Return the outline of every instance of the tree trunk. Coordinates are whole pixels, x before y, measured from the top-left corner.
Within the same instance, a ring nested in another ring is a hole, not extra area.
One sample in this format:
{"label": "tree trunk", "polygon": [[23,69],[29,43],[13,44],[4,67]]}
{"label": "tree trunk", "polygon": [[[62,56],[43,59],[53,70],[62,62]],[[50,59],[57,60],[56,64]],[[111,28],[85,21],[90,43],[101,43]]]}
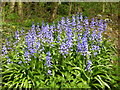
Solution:
{"label": "tree trunk", "polygon": [[[28,18],[27,19],[31,17],[31,9],[30,11],[31,7],[31,2],[25,2],[25,7],[24,7],[26,11],[25,12],[25,18]],[[27,16],[28,17],[26,17],[26,16]]]}
{"label": "tree trunk", "polygon": [[102,9],[102,13],[106,12],[105,11],[105,2],[103,2],[102,6],[103,4]]}
{"label": "tree trunk", "polygon": [[76,1],[74,4],[74,14],[76,14]]}
{"label": "tree trunk", "polygon": [[22,21],[23,19],[23,2],[22,4],[21,0],[19,0],[18,5],[18,14],[21,18]]}
{"label": "tree trunk", "polygon": [[70,16],[72,9],[72,2],[69,2],[69,11],[68,15]]}
{"label": "tree trunk", "polygon": [[52,13],[50,14],[52,14],[49,22],[52,22],[55,18],[57,14],[57,11],[59,3],[56,2],[52,2],[52,6],[53,6],[51,10]]}
{"label": "tree trunk", "polygon": [[13,13],[14,12],[15,0],[12,0],[11,4],[10,2],[10,13]]}
{"label": "tree trunk", "polygon": [[0,6],[1,6],[0,10],[1,14],[0,16],[2,16],[1,20],[2,19],[1,21],[4,22],[5,20],[5,13],[4,9],[6,2],[2,2]]}
{"label": "tree trunk", "polygon": [[36,2],[34,4],[35,12],[38,13],[38,6],[39,8],[38,4],[40,3]]}
{"label": "tree trunk", "polygon": [[78,8],[78,13],[82,12],[82,9],[80,4],[79,2],[77,6]]}

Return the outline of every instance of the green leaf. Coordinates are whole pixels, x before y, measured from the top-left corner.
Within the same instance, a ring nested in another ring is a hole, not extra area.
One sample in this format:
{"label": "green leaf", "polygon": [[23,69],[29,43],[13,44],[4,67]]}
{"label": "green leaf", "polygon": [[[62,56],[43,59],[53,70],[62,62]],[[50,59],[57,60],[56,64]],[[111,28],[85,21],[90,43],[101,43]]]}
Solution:
{"label": "green leaf", "polygon": [[109,90],[111,90],[110,86],[105,82],[104,82],[100,76],[98,74],[97,77],[94,78],[101,84],[102,88],[105,88],[105,86],[108,87]]}
{"label": "green leaf", "polygon": [[39,86],[40,84],[40,82],[38,81],[36,81],[36,85]]}
{"label": "green leaf", "polygon": [[108,87],[109,90],[111,90],[110,86],[105,82],[103,80],[103,84]]}
{"label": "green leaf", "polygon": [[15,87],[16,88],[20,87],[19,86],[19,82],[18,82]]}
{"label": "green leaf", "polygon": [[27,88],[28,88],[28,80],[26,79],[24,83],[24,87]]}
{"label": "green leaf", "polygon": [[55,86],[55,82],[53,80],[52,83],[50,85],[51,88],[54,88]]}
{"label": "green leaf", "polygon": [[8,75],[2,75],[2,79],[4,79],[9,78],[10,74]]}
{"label": "green leaf", "polygon": [[24,74],[22,73],[21,72],[20,78],[22,78]]}
{"label": "green leaf", "polygon": [[12,85],[12,81],[8,81],[8,82],[4,84],[9,86],[11,83]]}
{"label": "green leaf", "polygon": [[95,84],[97,83],[93,84],[92,85],[98,89],[100,89],[102,86],[99,84]]}
{"label": "green leaf", "polygon": [[80,67],[72,67],[74,68],[70,68],[72,69],[75,70],[73,69],[81,70]]}
{"label": "green leaf", "polygon": [[76,85],[80,88],[91,88],[86,82],[86,81],[79,83]]}
{"label": "green leaf", "polygon": [[101,80],[97,77],[94,78],[100,83],[101,87],[101,88],[105,88]]}
{"label": "green leaf", "polygon": [[23,88],[26,77],[25,76],[22,80],[21,85],[20,87]]}
{"label": "green leaf", "polygon": [[103,81],[101,77],[98,75],[97,76],[103,84],[104,85],[108,87],[110,90],[110,87],[107,83]]}

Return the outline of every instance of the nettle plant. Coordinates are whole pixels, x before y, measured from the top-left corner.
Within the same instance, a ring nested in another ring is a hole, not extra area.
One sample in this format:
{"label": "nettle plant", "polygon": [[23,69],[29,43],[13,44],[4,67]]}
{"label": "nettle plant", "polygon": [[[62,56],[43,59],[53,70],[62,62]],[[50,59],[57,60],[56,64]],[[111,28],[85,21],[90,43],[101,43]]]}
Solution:
{"label": "nettle plant", "polygon": [[2,56],[3,57],[2,66],[3,72],[2,70],[3,82],[3,88],[45,88],[84,88],[111,89],[112,85],[116,82],[111,78],[112,63],[111,65],[111,58],[114,52],[114,49],[111,43],[103,37],[103,34],[106,30],[107,24],[103,21],[105,20],[98,20],[94,18],[93,17],[90,23],[87,17],[83,18],[82,14],[76,14],[78,15],[73,15],[71,19],[63,17],[58,23],[56,26],[55,24],[49,25],[47,23],[42,22],[42,24],[40,27],[38,23],[35,27],[35,24],[33,22],[32,27],[26,34],[24,30],[24,29],[15,32],[15,36],[11,38],[7,38],[5,42],[2,46],[3,46],[2,51],[3,51]]}

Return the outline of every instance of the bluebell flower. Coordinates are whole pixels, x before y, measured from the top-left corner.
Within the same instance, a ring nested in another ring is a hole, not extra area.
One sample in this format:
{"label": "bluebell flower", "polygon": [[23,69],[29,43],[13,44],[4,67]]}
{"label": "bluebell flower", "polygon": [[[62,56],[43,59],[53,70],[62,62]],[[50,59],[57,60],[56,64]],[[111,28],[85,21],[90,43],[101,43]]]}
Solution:
{"label": "bluebell flower", "polygon": [[6,46],[11,46],[10,43],[10,42],[7,37],[6,42]]}
{"label": "bluebell flower", "polygon": [[83,21],[83,16],[81,12],[80,15],[80,21]]}
{"label": "bluebell flower", "polygon": [[51,55],[49,51],[45,54],[47,54],[46,59],[46,64],[45,65],[49,66],[47,67],[52,67],[51,64],[52,66],[51,59],[53,59],[49,56]]}
{"label": "bluebell flower", "polygon": [[10,64],[11,62],[11,60],[9,56],[6,56],[7,62],[7,64]]}
{"label": "bluebell flower", "polygon": [[70,26],[71,23],[69,18],[67,16],[66,24],[67,22],[67,26]]}
{"label": "bluebell flower", "polygon": [[93,71],[91,69],[92,61],[90,60],[88,60],[86,68],[87,71]]}
{"label": "bluebell flower", "polygon": [[99,31],[96,37],[97,42],[100,43],[101,40],[102,42],[102,31]]}
{"label": "bluebell flower", "polygon": [[90,24],[90,28],[95,29],[94,26],[95,28],[95,19],[93,17],[92,20]]}
{"label": "bluebell flower", "polygon": [[7,61],[9,64],[11,62],[9,57]]}
{"label": "bluebell flower", "polygon": [[94,56],[95,56],[99,53],[96,52],[94,52]]}
{"label": "bluebell flower", "polygon": [[[46,54],[47,55],[46,58],[46,64],[44,64],[48,67],[52,67],[51,59],[53,59],[49,56],[51,56],[51,54],[49,50]],[[48,69],[48,74],[51,75],[52,75],[51,72],[53,71],[49,70]]]}
{"label": "bluebell flower", "polygon": [[92,31],[92,32],[91,36],[93,41],[95,40],[96,36],[96,30]]}
{"label": "bluebell flower", "polygon": [[89,24],[88,19],[86,16],[84,20],[84,25],[88,25]]}
{"label": "bluebell flower", "polygon": [[74,14],[72,17],[72,26],[75,26],[76,24],[76,20]]}
{"label": "bluebell flower", "polygon": [[76,20],[79,21],[79,12],[76,16]]}
{"label": "bluebell flower", "polygon": [[36,49],[38,50],[39,49],[41,45],[40,41],[37,41],[36,44]]}
{"label": "bluebell flower", "polygon": [[81,52],[82,53],[83,52],[82,48],[83,48],[81,43],[78,41],[77,48],[76,52]]}
{"label": "bluebell flower", "polygon": [[15,37],[16,41],[12,44],[15,46],[12,47],[16,47],[16,45],[20,40],[20,36],[18,30],[15,32]]}
{"label": "bluebell flower", "polygon": [[60,43],[61,39],[61,38],[60,34],[58,34],[56,42],[59,43]]}
{"label": "bluebell flower", "polygon": [[52,71],[50,70],[48,70],[48,74],[51,75],[52,75]]}
{"label": "bluebell flower", "polygon": [[2,48],[2,55],[6,55],[7,53],[7,49],[5,45],[3,45]]}
{"label": "bluebell flower", "polygon": [[32,28],[35,28],[35,25],[33,21],[32,24]]}
{"label": "bluebell flower", "polygon": [[19,34],[18,29],[15,33],[15,39],[20,39],[19,36]]}
{"label": "bluebell flower", "polygon": [[60,51],[59,52],[63,55],[68,54],[69,49],[68,45],[64,42],[62,42],[62,44],[60,46]]}
{"label": "bluebell flower", "polygon": [[46,53],[49,57],[51,55],[50,51],[49,51]]}
{"label": "bluebell flower", "polygon": [[106,31],[107,29],[107,23],[104,23],[103,26],[103,30]]}
{"label": "bluebell flower", "polygon": [[62,17],[61,22],[62,25],[66,24],[65,23],[65,19],[66,18]]}
{"label": "bluebell flower", "polygon": [[61,25],[59,21],[58,22],[57,27],[58,31],[61,27],[60,28]]}
{"label": "bluebell flower", "polygon": [[22,62],[23,61],[19,61],[18,64],[21,64]]}
{"label": "bluebell flower", "polygon": [[25,35],[25,33],[24,28],[22,28],[20,36],[21,35]]}
{"label": "bluebell flower", "polygon": [[[50,25],[50,28],[49,29],[50,29],[50,31],[53,33],[53,32],[55,30],[53,25]],[[53,29],[54,29],[54,30]]]}
{"label": "bluebell flower", "polygon": [[56,27],[56,26],[54,22],[53,20],[52,26],[54,30]]}
{"label": "bluebell flower", "polygon": [[77,47],[77,52],[81,52],[83,56],[84,54],[84,56],[88,55],[88,50],[89,52],[88,45],[87,32],[85,31],[82,37],[81,36],[79,33],[78,36],[77,44],[78,42]]}
{"label": "bluebell flower", "polygon": [[27,49],[24,54],[25,60],[30,61],[31,61],[30,56],[30,54]]}
{"label": "bluebell flower", "polygon": [[40,31],[40,27],[38,22],[37,25],[36,30],[39,31]]}
{"label": "bluebell flower", "polygon": [[42,29],[43,29],[45,25],[44,20],[42,22]]}
{"label": "bluebell flower", "polygon": [[36,53],[35,49],[33,48],[29,48],[31,56],[32,54],[33,56],[35,52]]}

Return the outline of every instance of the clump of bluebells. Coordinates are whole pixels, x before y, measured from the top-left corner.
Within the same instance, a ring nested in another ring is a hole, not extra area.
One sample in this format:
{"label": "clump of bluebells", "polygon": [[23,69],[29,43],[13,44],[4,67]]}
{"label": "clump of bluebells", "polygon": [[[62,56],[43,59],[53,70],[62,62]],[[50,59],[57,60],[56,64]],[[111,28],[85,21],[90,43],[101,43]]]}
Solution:
{"label": "clump of bluebells", "polygon": [[[19,34],[18,29],[15,33],[15,38],[14,45],[13,47],[15,48],[17,43],[19,43],[22,35],[24,35],[24,41],[21,43],[25,46],[23,49],[24,55],[24,59],[25,59],[23,63],[27,63],[32,60],[31,59],[32,55],[35,59],[36,58],[35,53],[39,53],[40,54],[44,52],[45,50],[46,45],[47,47],[55,49],[53,48],[59,41],[57,49],[61,55],[65,58],[72,52],[73,53],[75,53],[83,55],[85,58],[88,54],[89,56],[93,54],[96,56],[100,50],[100,45],[102,41],[102,34],[106,29],[106,25],[103,20],[97,21],[93,18],[91,22],[88,22],[88,18],[86,16],[83,21],[83,18],[82,14],[76,16],[72,16],[72,20],[70,21],[71,20],[67,17],[66,21],[64,17],[63,17],[61,21],[57,23],[59,24],[56,27],[54,24],[50,26],[46,23],[46,25],[43,21],[41,28],[39,28],[39,25],[35,26],[34,22],[31,29],[25,35],[24,30],[24,28],[21,32],[21,34]],[[46,63],[50,68],[51,64],[50,61],[51,57],[49,57],[50,53],[49,50],[46,57],[47,62]],[[3,55],[7,54],[8,51],[6,50],[9,49],[5,47],[5,45],[3,45],[3,50],[2,48],[3,54]],[[19,61],[18,64],[22,63],[22,61]],[[9,46],[7,43],[6,45]],[[8,43],[8,41],[5,42]],[[20,52],[18,51],[17,51],[18,53]],[[89,30],[92,29],[91,31]],[[90,67],[90,62],[89,65]],[[76,48],[73,48],[74,47]]]}
{"label": "clump of bluebells", "polygon": [[[104,20],[98,20],[94,18],[92,18],[90,22],[87,17],[85,17],[80,13],[81,14],[73,15],[71,19],[63,17],[58,23],[56,26],[54,23],[51,25],[47,24],[49,23],[42,22],[42,26],[38,26],[40,25],[38,23],[36,27],[34,23],[32,25],[31,31],[30,29],[26,34],[23,28],[21,32],[18,31],[18,29],[15,33],[15,35],[11,45],[11,47],[7,39],[2,48],[2,56],[6,58],[6,64],[14,63],[22,66],[24,65],[28,65],[32,67],[33,64],[34,70],[37,66],[38,68],[37,69],[41,72],[43,72],[49,76],[55,75],[55,71],[58,73],[58,71],[63,72],[61,71],[62,69],[61,68],[65,61],[68,62],[72,61],[73,64],[76,64],[76,67],[79,67],[85,70],[85,72],[92,72],[93,71],[91,67],[94,66],[94,58],[95,58],[100,55],[102,48],[103,50],[103,39],[102,35],[106,30],[107,25],[106,24]],[[56,69],[55,65],[58,66],[59,70],[57,71],[54,69]],[[34,65],[36,61],[36,63],[40,62],[41,63],[38,65]],[[15,54],[13,58],[12,54]],[[43,66],[42,70],[39,70]],[[81,62],[83,63],[79,63],[79,61]],[[38,66],[40,65],[42,66],[40,67]]]}

